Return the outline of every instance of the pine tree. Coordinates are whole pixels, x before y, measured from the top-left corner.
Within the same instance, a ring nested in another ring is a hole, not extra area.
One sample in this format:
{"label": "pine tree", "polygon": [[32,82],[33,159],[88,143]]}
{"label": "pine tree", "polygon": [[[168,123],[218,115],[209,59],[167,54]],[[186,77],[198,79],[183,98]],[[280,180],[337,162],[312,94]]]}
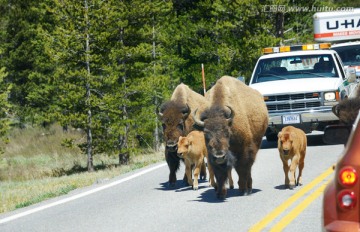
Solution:
{"label": "pine tree", "polygon": [[9,129],[10,122],[9,120],[11,116],[10,105],[8,102],[8,95],[11,88],[11,85],[8,84],[4,82],[4,78],[6,77],[7,73],[5,72],[5,68],[1,68],[0,71],[0,138],[3,138],[4,135],[6,135]]}
{"label": "pine tree", "polygon": [[89,1],[91,0],[77,1],[68,0],[66,1],[54,1],[51,11],[57,18],[57,26],[52,38],[53,43],[52,48],[49,52],[53,54],[53,62],[56,63],[56,70],[55,75],[58,88],[58,107],[61,111],[56,115],[63,125],[70,125],[84,130],[87,136],[86,142],[82,147],[87,156],[87,161],[88,171],[94,171],[93,160],[93,156],[99,149],[99,142],[103,136],[102,125],[107,119],[102,111],[104,107],[104,94],[103,90],[106,83],[106,72],[104,72],[106,61],[106,29],[103,24],[102,18],[106,16],[107,6],[105,2],[99,0]]}
{"label": "pine tree", "polygon": [[[108,111],[112,121],[109,126],[109,137],[113,144],[113,152],[118,153],[120,157],[128,155],[133,152],[135,148],[140,146],[153,147],[153,134],[156,131],[157,123],[155,111],[156,105],[159,105],[164,91],[169,91],[167,87],[169,80],[169,75],[163,70],[171,66],[166,64],[168,58],[163,51],[164,42],[161,36],[165,20],[164,16],[167,12],[170,6],[160,1],[153,1],[149,2],[139,1],[129,1],[118,7],[113,17],[119,21],[115,24],[109,24],[111,30],[118,33],[116,38],[113,43],[110,55],[111,65],[108,72],[111,77],[113,90],[106,94],[107,106],[111,107]],[[155,148],[159,146],[155,141]]]}
{"label": "pine tree", "polygon": [[9,101],[13,104],[13,111],[20,120],[20,126],[24,126],[24,123],[41,124],[48,124],[52,119],[48,117],[48,112],[54,99],[54,89],[52,75],[53,68],[52,64],[48,62],[49,59],[44,52],[48,44],[44,43],[45,30],[50,30],[53,26],[53,21],[51,15],[47,14],[43,1],[38,0],[32,1],[23,1],[13,0],[6,4],[2,4],[1,8],[3,27],[4,31],[1,36],[1,45],[3,49],[2,59],[0,59],[1,66],[6,67],[8,74],[5,80],[12,84]]}

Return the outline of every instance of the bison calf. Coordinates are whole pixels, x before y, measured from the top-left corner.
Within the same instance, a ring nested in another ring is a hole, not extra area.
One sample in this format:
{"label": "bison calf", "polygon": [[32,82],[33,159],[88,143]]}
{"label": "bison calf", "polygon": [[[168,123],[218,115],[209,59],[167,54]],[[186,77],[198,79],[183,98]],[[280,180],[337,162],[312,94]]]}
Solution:
{"label": "bison calf", "polygon": [[[201,169],[205,167],[204,165],[204,158],[207,157],[207,151],[203,132],[197,131],[192,131],[185,137],[180,136],[178,143],[178,148],[177,152],[179,157],[184,159],[185,165],[186,166],[185,171],[187,178],[188,184],[193,186],[193,189],[196,190],[198,189],[198,177]],[[210,165],[208,166],[210,178],[210,184],[215,187],[214,175]],[[194,181],[192,181],[192,170],[194,166]],[[202,170],[205,174],[206,171],[207,170]]]}
{"label": "bison calf", "polygon": [[[292,126],[287,126],[280,131],[278,135],[278,148],[283,165],[284,175],[285,173],[285,186],[293,189],[297,185],[302,185],[302,171],[304,167],[304,161],[306,152],[307,142],[307,138],[304,132],[300,129],[296,128]],[[295,182],[295,172],[298,165],[299,172],[298,175],[297,182]],[[289,159],[291,161],[290,166],[288,163]],[[289,171],[290,173],[290,179],[289,176]]]}

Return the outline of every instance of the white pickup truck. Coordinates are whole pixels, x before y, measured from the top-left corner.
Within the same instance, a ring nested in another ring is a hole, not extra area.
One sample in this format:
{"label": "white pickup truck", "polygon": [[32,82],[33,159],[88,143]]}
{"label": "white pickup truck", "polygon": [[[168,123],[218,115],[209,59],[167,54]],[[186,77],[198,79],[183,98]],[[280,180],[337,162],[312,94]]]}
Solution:
{"label": "white pickup truck", "polygon": [[262,49],[264,54],[258,60],[252,74],[249,84],[249,86],[259,91],[263,96],[269,112],[269,126],[266,133],[267,140],[272,141],[277,139],[277,134],[284,126],[291,125],[302,129],[307,133],[316,130],[322,131],[327,125],[338,123],[338,118],[332,113],[332,107],[337,104],[340,100],[351,95],[352,86],[357,84],[354,70],[348,69],[352,72],[345,73],[342,62],[336,51],[330,49],[330,44],[324,43],[322,44],[313,44],[293,46],[274,47]]}

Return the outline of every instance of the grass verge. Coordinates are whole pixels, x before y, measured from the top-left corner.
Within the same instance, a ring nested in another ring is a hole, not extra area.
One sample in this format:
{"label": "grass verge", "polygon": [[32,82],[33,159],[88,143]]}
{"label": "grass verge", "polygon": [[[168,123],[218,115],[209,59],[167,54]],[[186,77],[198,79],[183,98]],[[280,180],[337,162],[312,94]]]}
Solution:
{"label": "grass verge", "polygon": [[145,155],[139,155],[133,158],[128,165],[119,166],[96,171],[91,173],[87,172],[78,173],[59,177],[51,177],[39,179],[20,181],[6,181],[0,182],[0,193],[1,198],[0,213],[8,212],[20,208],[24,207],[58,196],[66,194],[75,189],[97,184],[117,176],[148,165],[154,163],[159,162],[163,160],[163,153],[158,152]]}
{"label": "grass verge", "polygon": [[96,171],[91,173],[86,171],[86,158],[75,146],[71,148],[61,146],[61,141],[70,139],[75,141],[82,139],[82,134],[77,132],[65,134],[57,128],[53,128],[51,133],[44,134],[45,132],[38,129],[23,131],[14,131],[10,138],[10,143],[1,145],[6,148],[4,153],[0,155],[0,213],[4,213],[40,202],[47,199],[66,194],[75,189],[103,182],[117,176],[148,165],[164,160],[163,152],[144,151],[144,153],[131,156],[130,161],[128,165],[118,165],[118,157],[99,154],[94,156],[94,164]]}

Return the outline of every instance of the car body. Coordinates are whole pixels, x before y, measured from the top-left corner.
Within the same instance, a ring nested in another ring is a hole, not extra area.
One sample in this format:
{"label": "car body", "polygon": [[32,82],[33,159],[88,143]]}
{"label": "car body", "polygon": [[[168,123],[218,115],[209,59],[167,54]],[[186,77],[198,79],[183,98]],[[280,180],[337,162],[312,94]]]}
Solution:
{"label": "car body", "polygon": [[323,231],[360,231],[360,179],[360,125],[359,120],[360,116],[359,114],[353,126],[340,125],[336,125],[325,128],[324,133],[324,143],[334,144],[338,142],[346,144],[341,156],[336,165],[334,178],[327,186],[324,193],[322,208],[322,227]]}
{"label": "car body", "polygon": [[334,50],[338,53],[342,60],[345,68],[350,67],[354,67],[356,71],[356,76],[360,78],[360,41],[351,41],[351,42],[332,44],[330,48]]}
{"label": "car body", "polygon": [[[282,47],[276,49],[279,52],[270,52],[261,56],[258,60],[255,67],[250,80],[249,86],[259,91],[263,96],[269,112],[269,126],[265,136],[269,140],[277,140],[276,134],[285,126],[292,125],[305,131],[305,133],[310,133],[314,130],[323,131],[326,125],[337,124],[338,120],[337,116],[333,114],[332,109],[334,105],[338,104],[340,100],[348,97],[354,89],[352,85],[356,85],[354,73],[351,77],[345,71],[341,59],[336,51],[329,49],[330,44],[310,44],[312,45],[290,46],[282,52]],[[324,64],[331,66],[329,70]],[[323,49],[321,45],[326,45]]]}

